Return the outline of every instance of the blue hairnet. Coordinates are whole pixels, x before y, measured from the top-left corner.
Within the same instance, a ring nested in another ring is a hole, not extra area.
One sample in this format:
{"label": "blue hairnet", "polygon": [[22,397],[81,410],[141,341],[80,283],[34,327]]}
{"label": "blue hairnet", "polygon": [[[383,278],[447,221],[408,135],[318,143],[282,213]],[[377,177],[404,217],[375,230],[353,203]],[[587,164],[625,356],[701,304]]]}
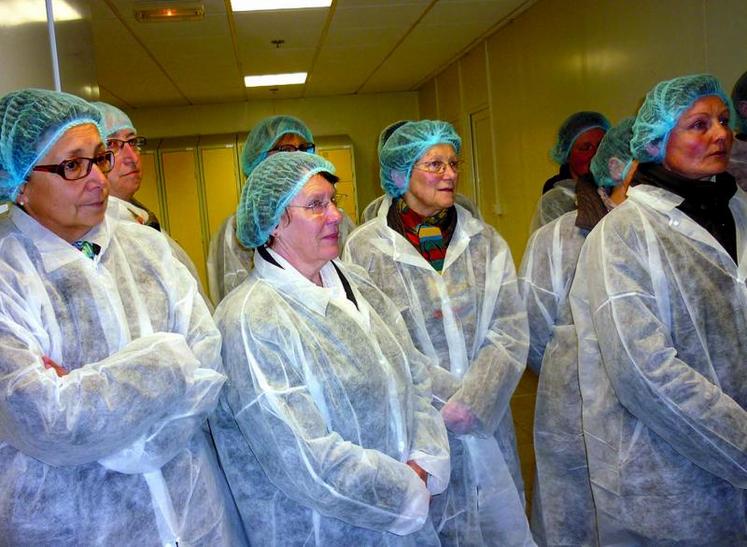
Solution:
{"label": "blue hairnet", "polygon": [[105,134],[106,138],[107,137],[123,129],[131,129],[136,132],[135,127],[128,116],[121,110],[114,106],[104,102],[93,102],[92,104],[101,112]]}
{"label": "blue hairnet", "polygon": [[280,138],[287,134],[295,134],[303,138],[309,143],[313,142],[313,137],[308,127],[299,119],[291,116],[279,115],[266,118],[253,128],[247,137],[241,156],[241,167],[244,174],[247,178],[261,161],[266,158],[269,151]]}
{"label": "blue hairnet", "polygon": [[387,194],[394,198],[402,196],[408,190],[413,165],[432,147],[439,144],[450,144],[458,155],[461,148],[461,140],[450,123],[443,121],[422,120],[405,123],[396,129],[383,144],[379,153],[380,169],[380,182],[382,187]]}
{"label": "blue hairnet", "polygon": [[634,158],[642,162],[663,163],[669,136],[682,114],[692,106],[695,101],[702,97],[714,95],[722,99],[725,105],[731,109],[731,103],[715,77],[705,74],[684,76],[660,82],[647,94],[644,102],[638,112],[633,128],[633,136],[631,140],[631,148]]}
{"label": "blue hairnet", "polygon": [[558,131],[557,141],[550,153],[553,160],[561,166],[566,163],[575,140],[583,133],[594,128],[602,128],[605,132],[609,129],[610,124],[606,117],[599,112],[589,111],[581,111],[573,114],[566,119],[561,125]]}
{"label": "blue hairnet", "polygon": [[0,200],[15,201],[19,190],[33,168],[70,127],[92,123],[101,135],[103,131],[100,112],[85,100],[70,94],[40,89],[23,89],[8,94],[0,99]]}
{"label": "blue hairnet", "polygon": [[386,142],[396,129],[407,123],[410,120],[399,120],[388,125],[381,131],[379,137],[377,150],[379,158],[381,155],[382,148]]}
{"label": "blue hairnet", "polygon": [[267,242],[271,233],[278,224],[287,206],[301,190],[308,180],[316,174],[324,172],[334,175],[335,171],[333,164],[320,156],[304,152],[274,154],[258,165],[252,172],[243,188],[236,215],[237,238],[246,247],[255,248]]}
{"label": "blue hairnet", "polygon": [[[617,186],[623,181],[632,162],[632,153],[630,149],[630,142],[632,135],[632,129],[635,117],[628,117],[607,131],[600,143],[590,165],[590,169],[597,185],[611,187]],[[620,161],[621,166],[620,173],[617,178],[610,173],[610,161],[614,158]]]}
{"label": "blue hairnet", "polygon": [[736,111],[736,125],[739,133],[747,134],[747,116],[743,116],[739,110],[738,103],[747,101],[747,71],[737,81],[733,89],[731,97]]}

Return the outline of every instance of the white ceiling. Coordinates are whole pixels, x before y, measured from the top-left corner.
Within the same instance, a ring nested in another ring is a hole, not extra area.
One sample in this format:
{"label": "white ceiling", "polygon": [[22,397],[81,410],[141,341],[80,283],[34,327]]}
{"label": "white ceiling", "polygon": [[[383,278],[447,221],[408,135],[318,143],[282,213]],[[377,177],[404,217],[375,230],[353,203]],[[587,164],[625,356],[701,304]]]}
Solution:
{"label": "white ceiling", "polygon": [[[134,7],[142,3],[135,0],[95,0],[91,3],[95,59],[102,100],[126,107],[219,103],[268,98],[297,98],[328,95],[406,91],[415,89],[533,2],[529,0],[335,0],[330,8],[246,13],[232,13],[229,0],[203,0],[205,19],[195,22],[139,23],[134,16]],[[276,88],[244,88],[243,75],[305,71],[309,73],[306,84]],[[285,40],[279,49],[270,42],[278,39]],[[173,4],[171,0],[161,0],[158,4]]]}

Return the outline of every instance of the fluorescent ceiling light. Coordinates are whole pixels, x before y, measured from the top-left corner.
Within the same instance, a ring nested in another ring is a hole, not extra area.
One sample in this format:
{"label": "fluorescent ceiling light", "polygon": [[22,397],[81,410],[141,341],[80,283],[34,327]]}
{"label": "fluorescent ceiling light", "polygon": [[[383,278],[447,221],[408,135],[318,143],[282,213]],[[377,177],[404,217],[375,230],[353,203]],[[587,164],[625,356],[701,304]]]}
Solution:
{"label": "fluorescent ceiling light", "polygon": [[244,11],[269,11],[291,9],[324,8],[331,6],[332,0],[231,0],[232,9],[237,12]]}
{"label": "fluorescent ceiling light", "polygon": [[[33,23],[47,23],[47,15],[44,3],[37,0],[2,0],[0,3],[0,27],[7,27],[16,26]],[[82,14],[69,4],[63,0],[58,0],[53,3],[53,10],[55,22],[78,20],[84,19]]]}
{"label": "fluorescent ceiling light", "polygon": [[140,22],[170,22],[199,21],[204,19],[205,9],[203,4],[198,1],[185,2],[185,1],[159,2],[158,3],[150,2],[137,3],[133,6],[135,18]]}
{"label": "fluorescent ceiling light", "polygon": [[297,73],[276,74],[268,75],[263,75],[245,76],[244,80],[246,87],[256,87],[273,86],[286,85],[301,84],[305,83],[307,76],[307,72],[301,72]]}

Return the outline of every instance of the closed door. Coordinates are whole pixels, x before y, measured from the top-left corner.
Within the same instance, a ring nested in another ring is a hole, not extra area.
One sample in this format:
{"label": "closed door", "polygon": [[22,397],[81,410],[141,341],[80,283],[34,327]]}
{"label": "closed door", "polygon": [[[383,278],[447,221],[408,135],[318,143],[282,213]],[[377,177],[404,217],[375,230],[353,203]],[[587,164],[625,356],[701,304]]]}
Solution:
{"label": "closed door", "polygon": [[[492,136],[489,110],[486,108],[470,114],[470,119],[472,142],[472,156],[474,167],[474,188],[472,198],[476,200],[485,221],[500,229],[500,210],[495,179],[495,172],[493,158],[493,151]],[[464,194],[470,196],[463,188]]]}

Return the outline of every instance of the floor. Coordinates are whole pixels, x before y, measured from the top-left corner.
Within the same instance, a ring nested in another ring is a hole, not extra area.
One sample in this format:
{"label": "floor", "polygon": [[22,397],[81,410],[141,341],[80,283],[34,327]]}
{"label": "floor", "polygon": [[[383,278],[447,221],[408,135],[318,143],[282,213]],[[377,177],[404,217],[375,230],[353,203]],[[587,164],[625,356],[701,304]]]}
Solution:
{"label": "floor", "polygon": [[527,512],[531,507],[531,502],[533,489],[535,460],[533,446],[533,427],[535,403],[538,381],[538,377],[532,372],[527,370],[522,377],[512,398],[511,407],[515,425],[518,449],[521,465],[527,502]]}

